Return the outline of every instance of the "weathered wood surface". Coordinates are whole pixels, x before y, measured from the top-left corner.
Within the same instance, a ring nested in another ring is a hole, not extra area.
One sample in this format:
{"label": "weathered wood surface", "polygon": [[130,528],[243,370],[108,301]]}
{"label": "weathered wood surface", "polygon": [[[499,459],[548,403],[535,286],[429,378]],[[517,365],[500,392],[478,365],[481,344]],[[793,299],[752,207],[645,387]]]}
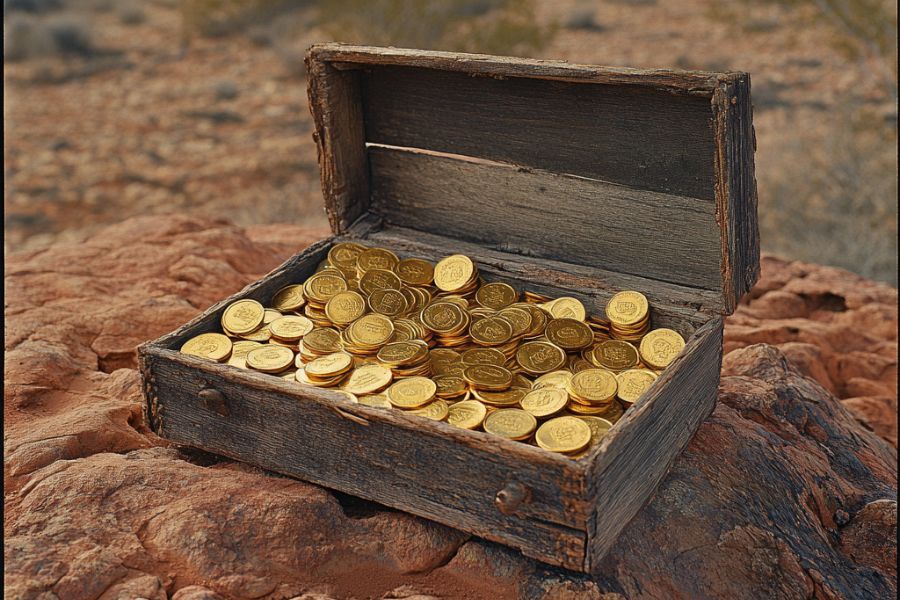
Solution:
{"label": "weathered wood surface", "polygon": [[309,104],[315,127],[314,135],[316,139],[321,182],[328,217],[333,232],[340,233],[367,208],[369,193],[369,182],[365,143],[359,74],[354,72],[340,72],[328,63],[316,60],[311,53],[307,58]]}
{"label": "weathered wood surface", "polygon": [[682,352],[638,402],[629,410],[586,459],[590,462],[588,480],[588,496],[592,499],[594,510],[588,530],[589,545],[584,571],[593,571],[611,547],[622,530],[648,500],[677,457],[693,436],[700,424],[715,409],[721,368],[723,323],[721,317],[715,317],[696,332]]}
{"label": "weathered wood surface", "polygon": [[731,314],[742,296],[751,289],[759,277],[760,248],[757,211],[757,188],[754,169],[755,133],[752,123],[752,106],[750,96],[750,75],[743,75],[717,90],[712,101],[715,112],[715,133],[717,148],[717,181],[716,192],[719,217],[726,231],[722,238],[722,263],[724,286],[725,314]]}
{"label": "weathered wood surface", "polygon": [[528,170],[500,163],[487,164],[459,158],[426,154],[406,149],[369,146],[369,156],[372,179],[372,210],[391,224],[449,236],[513,254],[551,259],[688,286],[721,292],[721,246],[715,203],[538,170]]}
{"label": "weathered wood surface", "polygon": [[711,128],[712,114],[710,100],[632,86],[583,85],[522,78],[474,78],[466,74],[422,68],[374,67],[363,75],[363,95],[366,142],[439,151],[511,163],[515,165],[580,176],[638,188],[709,200],[714,200],[715,150]]}

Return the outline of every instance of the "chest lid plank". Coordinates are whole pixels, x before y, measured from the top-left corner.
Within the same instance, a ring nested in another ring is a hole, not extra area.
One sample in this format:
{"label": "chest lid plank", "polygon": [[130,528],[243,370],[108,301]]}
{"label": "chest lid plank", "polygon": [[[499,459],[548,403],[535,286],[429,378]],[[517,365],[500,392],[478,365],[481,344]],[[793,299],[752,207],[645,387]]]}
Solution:
{"label": "chest lid plank", "polygon": [[695,289],[716,300],[704,308],[710,312],[729,314],[759,276],[759,250],[750,83],[748,74],[624,69],[482,55],[324,44],[313,46],[308,53],[310,107],[315,121],[324,196],[333,232],[342,234],[363,215],[380,217],[386,227],[409,228],[477,244],[484,248],[643,277]]}

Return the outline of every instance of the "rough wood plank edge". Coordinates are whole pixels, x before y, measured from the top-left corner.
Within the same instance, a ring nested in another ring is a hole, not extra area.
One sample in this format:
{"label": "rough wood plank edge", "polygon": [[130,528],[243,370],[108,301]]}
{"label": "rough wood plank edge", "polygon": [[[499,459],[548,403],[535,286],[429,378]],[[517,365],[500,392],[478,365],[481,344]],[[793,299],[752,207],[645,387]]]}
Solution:
{"label": "rough wood plank edge", "polygon": [[[590,462],[588,497],[594,500],[594,510],[588,532],[589,543],[584,572],[595,572],[620,533],[637,513],[652,497],[654,491],[677,457],[696,432],[701,422],[711,414],[717,402],[722,354],[723,319],[717,316],[698,330],[682,352],[640,400],[622,418],[585,460]],[[670,427],[673,422],[680,423],[678,428]]]}
{"label": "rough wood plank edge", "polygon": [[563,61],[541,60],[476,54],[365,46],[334,43],[325,43],[312,45],[309,50],[318,60],[330,62],[338,69],[353,69],[368,65],[393,65],[432,68],[500,78],[509,77],[524,77],[555,80],[576,83],[602,83],[624,85],[633,85],[664,90],[675,93],[709,96],[718,88],[720,84],[740,77],[742,73],[729,72],[679,71],[664,69],[640,69],[573,64]]}
{"label": "rough wood plank edge", "polygon": [[724,300],[724,314],[732,314],[742,296],[751,289],[759,277],[760,263],[760,248],[757,206],[758,202],[754,162],[756,142],[752,121],[752,106],[750,96],[750,78],[747,73],[717,87],[712,98],[714,118],[713,124],[716,144],[716,186],[717,216],[722,234],[722,268]]}
{"label": "rough wood plank edge", "polygon": [[329,63],[320,59],[317,53],[310,51],[306,57],[309,105],[315,128],[313,136],[316,142],[321,182],[326,211],[333,233],[340,233],[365,211],[369,201],[369,173],[365,142],[361,88],[358,73],[337,70]]}

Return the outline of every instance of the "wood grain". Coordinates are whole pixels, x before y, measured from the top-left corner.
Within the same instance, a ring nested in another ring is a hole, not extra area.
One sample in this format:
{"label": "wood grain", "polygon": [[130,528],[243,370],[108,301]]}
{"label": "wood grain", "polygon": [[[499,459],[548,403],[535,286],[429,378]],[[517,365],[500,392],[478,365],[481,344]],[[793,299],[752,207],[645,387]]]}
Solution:
{"label": "wood grain", "polygon": [[650,498],[671,465],[693,436],[700,424],[713,410],[717,401],[721,366],[723,321],[720,317],[715,317],[697,331],[682,352],[638,402],[627,411],[625,415],[584,460],[590,462],[588,481],[589,496],[594,504],[594,511],[588,531],[589,547],[584,570],[588,572],[596,571],[600,562],[627,524]]}
{"label": "wood grain", "polygon": [[309,107],[314,121],[321,181],[326,210],[333,233],[340,233],[361,214],[367,209],[369,196],[368,172],[364,137],[363,112],[358,72],[337,71],[332,65],[316,59],[315,54],[307,54]]}
{"label": "wood grain", "polygon": [[369,148],[372,189],[371,209],[391,224],[454,237],[489,249],[595,267],[721,293],[721,242],[714,202],[654,192],[538,170],[528,170],[498,163],[488,164],[408,150],[373,146]]}
{"label": "wood grain", "polygon": [[431,150],[494,160],[616,183],[632,187],[709,200],[714,200],[715,172],[715,150],[711,128],[713,116],[709,99],[668,93],[634,86],[587,85],[522,78],[474,78],[463,73],[411,67],[372,67],[362,76],[366,142]]}

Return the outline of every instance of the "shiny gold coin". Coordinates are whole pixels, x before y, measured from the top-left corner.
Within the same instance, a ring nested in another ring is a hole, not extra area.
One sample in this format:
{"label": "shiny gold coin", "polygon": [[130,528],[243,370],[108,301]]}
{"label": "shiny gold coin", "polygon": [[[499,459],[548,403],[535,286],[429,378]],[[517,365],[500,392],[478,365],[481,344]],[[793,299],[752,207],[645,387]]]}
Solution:
{"label": "shiny gold coin", "polygon": [[530,390],[522,388],[516,388],[510,387],[510,389],[499,391],[492,391],[473,389],[472,392],[473,397],[489,406],[500,407],[517,407]]}
{"label": "shiny gold coin", "polygon": [[434,282],[437,288],[446,292],[454,292],[463,288],[472,281],[476,274],[474,263],[467,257],[463,255],[457,254],[445,258],[438,262],[434,270]]}
{"label": "shiny gold coin", "polygon": [[306,299],[303,293],[304,285],[289,285],[276,292],[271,301],[273,309],[280,311],[293,311],[302,308],[306,301]]}
{"label": "shiny gold coin", "polygon": [[592,416],[577,416],[578,419],[586,423],[591,430],[591,439],[589,443],[589,447],[592,447],[598,443],[614,425],[613,423],[606,419]]}
{"label": "shiny gold coin", "polygon": [[283,346],[268,344],[252,350],[246,355],[246,363],[248,367],[266,373],[277,373],[286,369],[294,363],[294,353],[290,348]]}
{"label": "shiny gold coin", "polygon": [[246,340],[232,342],[232,351],[230,356],[228,359],[227,364],[238,368],[247,368],[246,363],[246,355],[252,350],[262,346],[262,343]]}
{"label": "shiny gold coin", "polygon": [[485,364],[489,364],[499,366],[505,366],[506,362],[506,356],[500,351],[494,348],[486,347],[479,347],[477,348],[472,348],[463,352],[460,358],[461,362],[465,367]]}
{"label": "shiny gold coin", "polygon": [[379,392],[385,388],[392,382],[393,375],[389,368],[375,364],[367,364],[357,368],[352,371],[346,381],[342,385],[341,389],[357,395],[373,394]]}
{"label": "shiny gold coin", "polygon": [[546,326],[545,335],[549,341],[566,351],[576,351],[590,346],[593,342],[594,337],[591,328],[581,320],[566,318],[556,318],[549,321]]}
{"label": "shiny gold coin", "polygon": [[455,399],[465,394],[467,390],[468,386],[467,382],[463,379],[461,375],[447,374],[442,375],[437,375],[432,378],[437,387],[436,395],[441,398]]}
{"label": "shiny gold coin", "polygon": [[247,341],[266,342],[271,339],[271,332],[267,324],[250,333],[239,336],[242,339]]}
{"label": "shiny gold coin", "polygon": [[518,339],[525,336],[530,330],[532,323],[532,317],[530,311],[520,308],[510,306],[498,311],[497,316],[509,322],[513,328],[512,337]]}
{"label": "shiny gold coin", "polygon": [[263,324],[267,324],[278,318],[285,316],[280,312],[273,309],[266,308],[264,312]]}
{"label": "shiny gold coin", "polygon": [[396,381],[387,391],[387,396],[392,405],[398,408],[405,409],[410,409],[419,408],[429,403],[434,399],[437,390],[436,385],[433,381],[425,377],[412,377]]}
{"label": "shiny gold coin", "polygon": [[586,317],[586,312],[585,308],[581,302],[575,298],[571,297],[560,297],[553,301],[549,309],[550,314],[556,319],[569,318],[580,321],[584,321]]}
{"label": "shiny gold coin", "polygon": [[317,327],[312,330],[303,337],[303,346],[309,351],[319,354],[328,354],[340,351],[341,349],[340,333],[336,330],[332,328],[322,327]]}
{"label": "shiny gold coin", "polygon": [[336,325],[348,325],[365,314],[366,310],[366,300],[358,293],[354,291],[346,291],[335,294],[326,304],[324,310],[326,316],[330,321]]}
{"label": "shiny gold coin", "polygon": [[275,320],[268,324],[269,329],[272,335],[282,341],[294,342],[300,339],[313,330],[314,326],[313,322],[306,317],[294,315],[288,315]]}
{"label": "shiny gold coin", "polygon": [[538,418],[544,418],[554,416],[563,410],[566,406],[569,400],[567,392],[564,390],[550,386],[530,391],[524,396],[520,402],[521,408]]}
{"label": "shiny gold coin", "polygon": [[229,357],[232,351],[232,341],[225,335],[218,333],[204,333],[188,340],[182,345],[180,351],[183,353],[219,362],[223,361]]}
{"label": "shiny gold coin", "polygon": [[638,364],[639,360],[638,350],[633,345],[628,342],[619,340],[608,340],[596,345],[591,352],[589,358],[594,365],[614,371],[621,371],[633,368]]}
{"label": "shiny gold coin", "polygon": [[574,374],[565,370],[557,370],[538,377],[533,383],[532,388],[535,389],[540,389],[544,387],[555,387],[566,390]]}
{"label": "shiny gold coin", "polygon": [[606,308],[606,313],[607,317],[613,325],[625,327],[636,325],[648,317],[649,305],[646,297],[639,292],[633,291],[624,291],[616,294],[608,301]]}
{"label": "shiny gold coin", "polygon": [[330,264],[340,267],[356,269],[357,259],[360,253],[366,249],[365,247],[355,243],[344,242],[336,244],[330,248],[327,257]]}
{"label": "shiny gold coin", "polygon": [[434,267],[428,262],[424,260],[413,258],[408,258],[399,261],[396,268],[396,272],[403,283],[412,286],[426,286],[431,284],[434,278]]}
{"label": "shiny gold coin", "polygon": [[389,409],[393,408],[387,397],[383,394],[370,394],[368,395],[363,395],[358,397],[359,404],[378,408]]}
{"label": "shiny gold coin", "polygon": [[481,426],[484,421],[487,414],[487,409],[482,403],[475,400],[464,400],[454,404],[449,407],[447,420],[451,424],[464,429],[474,430]]}
{"label": "shiny gold coin", "polygon": [[409,304],[401,291],[390,289],[376,289],[369,295],[368,304],[373,312],[390,317],[397,317],[407,312]]}
{"label": "shiny gold coin", "polygon": [[465,326],[467,321],[467,317],[463,309],[456,304],[449,302],[434,302],[422,310],[421,318],[425,326],[437,333],[442,334],[454,332]]}
{"label": "shiny gold coin", "polygon": [[336,274],[325,272],[320,272],[309,278],[304,284],[304,294],[307,299],[316,302],[321,306],[326,304],[333,296],[348,289],[346,280],[342,277]]}
{"label": "shiny gold coin", "polygon": [[558,370],[566,363],[566,352],[550,342],[538,341],[523,343],[516,351],[516,361],[525,371],[533,375],[539,375]]}
{"label": "shiny gold coin", "polygon": [[353,366],[353,359],[351,355],[343,352],[337,352],[320,357],[306,364],[305,371],[308,376],[327,378],[338,376],[348,371]]}
{"label": "shiny gold coin", "polygon": [[525,377],[520,373],[513,373],[513,380],[511,386],[512,387],[524,389],[527,391],[532,389],[533,382],[529,378]]}
{"label": "shiny gold coin", "polygon": [[394,331],[393,323],[386,316],[375,314],[368,314],[353,322],[348,329],[348,333],[353,339],[366,346],[378,347],[387,343]]}
{"label": "shiny gold coin", "polygon": [[243,299],[230,304],[223,313],[221,319],[221,324],[224,329],[234,334],[239,335],[250,333],[259,328],[263,323],[265,313],[265,309],[260,303],[255,300],[249,299]]}
{"label": "shiny gold coin", "polygon": [[449,414],[449,407],[448,403],[441,399],[436,399],[420,409],[409,410],[409,414],[420,416],[431,420],[442,421],[446,420]]}
{"label": "shiny gold coin", "polygon": [[364,273],[373,270],[382,270],[393,271],[397,266],[400,261],[396,254],[388,250],[381,248],[367,248],[360,253],[357,257],[357,266]]}
{"label": "shiny gold coin", "polygon": [[535,433],[535,441],[539,447],[549,451],[567,454],[575,453],[585,448],[590,443],[592,435],[590,426],[579,418],[571,416],[564,416],[551,419],[542,424]]}
{"label": "shiny gold coin", "polygon": [[512,338],[513,332],[513,326],[506,320],[499,317],[487,317],[471,324],[469,331],[470,336],[474,342],[481,345],[492,346],[499,345],[507,342]]}
{"label": "shiny gold coin", "polygon": [[393,342],[381,347],[376,356],[379,361],[386,365],[391,366],[417,363],[428,358],[428,348],[426,344],[420,340],[413,341]]}
{"label": "shiny gold coin", "polygon": [[496,391],[507,389],[512,384],[512,374],[508,369],[492,365],[476,365],[465,369],[463,373],[464,379],[477,389]]}
{"label": "shiny gold coin", "polygon": [[616,375],[618,386],[617,397],[628,406],[638,401],[643,394],[650,388],[658,377],[653,371],[642,369],[631,369]]}
{"label": "shiny gold coin", "polygon": [[402,284],[400,279],[393,271],[382,269],[372,269],[364,274],[359,281],[359,288],[365,295],[370,295],[377,290],[384,290],[388,289],[395,290],[401,290]]}
{"label": "shiny gold coin", "polygon": [[531,326],[524,336],[525,338],[530,339],[543,335],[549,319],[548,313],[542,310],[534,304],[526,303],[522,303],[514,306],[528,310],[532,318]]}
{"label": "shiny gold coin", "polygon": [[582,371],[574,375],[568,385],[567,390],[575,399],[584,401],[589,404],[596,404],[607,403],[614,398],[617,390],[617,382],[614,374],[608,370],[596,368]]}
{"label": "shiny gold coin", "polygon": [[518,292],[511,286],[505,283],[498,282],[483,284],[476,293],[475,298],[479,305],[490,309],[499,310],[509,306],[518,300]]}
{"label": "shiny gold coin", "polygon": [[295,373],[295,378],[297,382],[308,385],[320,388],[330,388],[338,385],[346,379],[347,374],[346,372],[332,377],[315,377],[308,374],[304,368],[300,368]]}
{"label": "shiny gold coin", "polygon": [[653,369],[660,370],[668,367],[686,345],[683,337],[672,329],[663,328],[650,331],[640,342],[640,354],[644,363]]}
{"label": "shiny gold coin", "polygon": [[513,440],[524,440],[531,436],[537,426],[537,420],[533,415],[521,409],[511,408],[495,410],[484,419],[483,427],[486,432]]}

